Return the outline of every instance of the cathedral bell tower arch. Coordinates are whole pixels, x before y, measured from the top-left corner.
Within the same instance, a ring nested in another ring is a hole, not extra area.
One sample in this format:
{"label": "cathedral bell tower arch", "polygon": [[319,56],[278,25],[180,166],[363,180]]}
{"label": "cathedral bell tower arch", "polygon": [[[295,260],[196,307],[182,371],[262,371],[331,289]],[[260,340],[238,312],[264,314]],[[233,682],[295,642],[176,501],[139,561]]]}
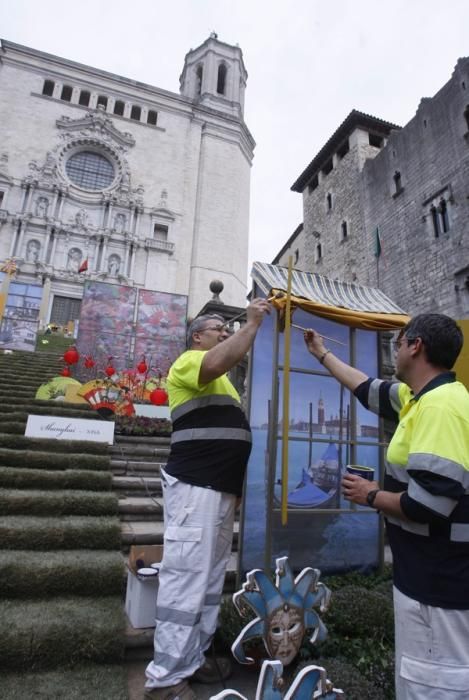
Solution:
{"label": "cathedral bell tower arch", "polygon": [[200,104],[241,118],[244,110],[244,98],[246,83],[248,75],[244,63],[241,49],[237,46],[233,46],[219,41],[216,33],[212,32],[207,40],[197,48],[189,51],[185,58],[184,66],[180,79],[180,93]]}

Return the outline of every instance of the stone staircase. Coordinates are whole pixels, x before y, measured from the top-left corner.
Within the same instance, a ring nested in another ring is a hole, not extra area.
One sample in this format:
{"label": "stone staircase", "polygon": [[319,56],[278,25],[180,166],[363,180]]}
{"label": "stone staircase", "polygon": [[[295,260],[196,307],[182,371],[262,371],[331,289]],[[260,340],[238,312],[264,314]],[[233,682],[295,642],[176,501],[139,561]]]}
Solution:
{"label": "stone staircase", "polygon": [[[131,545],[163,544],[163,509],[160,467],[166,463],[169,452],[169,437],[136,437],[115,435],[115,444],[106,449],[101,445],[98,449],[103,456],[95,459],[104,459],[103,449],[107,454],[106,459],[110,459],[111,488],[118,499],[118,513],[121,525],[121,549],[125,562]],[[0,378],[0,459],[5,464],[9,462],[9,452],[19,460],[27,459],[24,445],[20,451],[20,443],[27,439],[23,438],[28,414],[67,416],[71,418],[83,418],[98,419],[98,415],[85,404],[67,404],[62,402],[40,401],[34,398],[37,389],[40,384],[58,375],[62,366],[57,355],[45,354],[15,353],[11,355],[0,355],[0,368],[3,374]],[[126,632],[126,658],[151,658],[153,629],[135,630],[128,624]],[[233,592],[235,585],[239,523],[235,522],[233,548],[225,582],[225,593]],[[18,444],[15,450],[9,449],[8,436],[16,437]],[[73,448],[68,447],[71,454],[61,456],[62,460],[73,459]],[[56,451],[57,442],[45,450]],[[29,479],[37,476],[30,469]],[[27,479],[26,470],[22,469]]]}

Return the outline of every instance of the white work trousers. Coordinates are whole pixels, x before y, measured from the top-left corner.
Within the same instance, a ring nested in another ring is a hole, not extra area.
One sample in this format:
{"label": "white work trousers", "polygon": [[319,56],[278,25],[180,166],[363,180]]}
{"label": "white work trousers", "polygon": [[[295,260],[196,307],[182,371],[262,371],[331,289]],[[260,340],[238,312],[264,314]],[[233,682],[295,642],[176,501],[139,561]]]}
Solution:
{"label": "white work trousers", "polygon": [[159,577],[154,645],[154,659],[146,668],[147,688],[171,686],[190,676],[205,662],[204,652],[210,644],[216,628],[227,563],[231,552],[236,496],[184,483],[168,475],[162,475],[165,520],[164,551]]}
{"label": "white work trousers", "polygon": [[394,594],[396,666],[396,700],[469,700],[469,610],[453,610],[424,605],[406,596],[394,587]]}

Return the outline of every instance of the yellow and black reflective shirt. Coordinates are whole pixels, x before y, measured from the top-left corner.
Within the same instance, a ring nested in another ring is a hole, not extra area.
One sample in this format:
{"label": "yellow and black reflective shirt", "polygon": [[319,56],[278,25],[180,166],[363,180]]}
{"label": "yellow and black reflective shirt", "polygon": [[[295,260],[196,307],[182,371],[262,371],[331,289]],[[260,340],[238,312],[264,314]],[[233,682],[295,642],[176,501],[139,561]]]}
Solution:
{"label": "yellow and black reflective shirt", "polygon": [[393,552],[395,585],[401,592],[423,603],[444,608],[469,609],[469,394],[452,372],[445,372],[433,379],[415,397],[407,385],[374,379],[367,380],[354,392],[363,405],[382,416],[399,421],[387,451],[385,490],[402,493],[401,507],[407,519],[386,517],[389,540]]}
{"label": "yellow and black reflective shirt", "polygon": [[250,454],[252,441],[250,427],[240,403],[239,396],[226,374],[204,385],[199,384],[200,368],[206,351],[188,350],[179,357],[172,366],[168,375],[167,386],[173,428],[170,454],[165,470],[182,481],[199,486],[237,495],[241,495],[246,466]]}

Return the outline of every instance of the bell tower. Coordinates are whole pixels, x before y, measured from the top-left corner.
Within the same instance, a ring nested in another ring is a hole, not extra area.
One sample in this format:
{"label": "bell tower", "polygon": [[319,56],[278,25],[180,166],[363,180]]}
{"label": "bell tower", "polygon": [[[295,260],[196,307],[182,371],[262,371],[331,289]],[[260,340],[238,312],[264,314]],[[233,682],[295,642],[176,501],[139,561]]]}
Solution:
{"label": "bell tower", "polygon": [[220,41],[216,33],[212,32],[207,40],[197,48],[188,52],[185,58],[184,66],[180,79],[180,93],[200,104],[225,113],[242,118],[244,109],[244,97],[247,78],[247,72],[245,68],[241,49],[237,46],[233,46]]}

